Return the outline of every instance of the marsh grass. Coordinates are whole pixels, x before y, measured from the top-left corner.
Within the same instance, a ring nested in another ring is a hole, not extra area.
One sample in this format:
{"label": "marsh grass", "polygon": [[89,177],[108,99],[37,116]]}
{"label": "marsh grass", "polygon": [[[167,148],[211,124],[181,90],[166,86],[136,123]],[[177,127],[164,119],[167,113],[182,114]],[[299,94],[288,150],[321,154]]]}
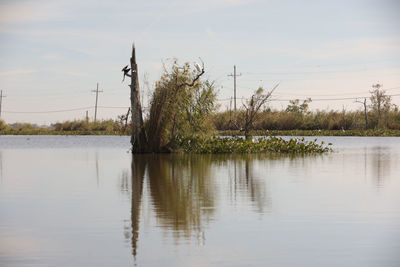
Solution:
{"label": "marsh grass", "polygon": [[59,122],[54,124],[49,127],[41,127],[34,124],[26,123],[17,123],[9,125],[0,120],[0,135],[130,135],[130,127],[126,127],[121,121],[117,120],[104,120],[96,122],[89,122],[85,120],[79,120]]}
{"label": "marsh grass", "polygon": [[[383,136],[400,136],[400,130],[382,129],[370,129],[366,130],[258,130],[252,131],[252,136]],[[218,136],[238,136],[242,135],[241,131],[235,130],[228,130],[226,131],[218,131]]]}
{"label": "marsh grass", "polygon": [[[286,110],[273,110],[267,109],[258,114],[258,120],[252,126],[252,130],[279,130],[284,131],[301,130],[305,131],[320,130],[330,131],[345,130],[352,130],[362,132],[365,130],[366,126],[363,112],[359,111],[348,111],[322,110],[303,112],[289,112]],[[378,118],[376,113],[372,111],[368,111],[368,134],[375,133],[380,135],[381,130],[396,130],[400,131],[400,112],[397,108],[385,113],[382,117],[381,121],[378,125]],[[245,123],[243,119],[243,111],[235,111],[217,112],[212,115],[212,120],[215,126],[216,130],[221,131],[244,129]]]}

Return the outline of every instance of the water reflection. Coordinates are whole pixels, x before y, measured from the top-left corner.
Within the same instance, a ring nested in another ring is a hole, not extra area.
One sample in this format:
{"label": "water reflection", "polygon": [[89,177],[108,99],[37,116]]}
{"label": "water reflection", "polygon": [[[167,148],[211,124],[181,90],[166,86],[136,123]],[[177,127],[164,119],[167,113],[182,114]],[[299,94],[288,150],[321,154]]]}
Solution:
{"label": "water reflection", "polygon": [[96,175],[96,179],[97,187],[99,187],[99,164],[98,151],[96,151],[95,156],[95,163]]}
{"label": "water reflection", "polygon": [[264,179],[266,174],[257,172],[257,165],[261,162],[267,159],[273,160],[277,158],[275,156],[259,155],[231,155],[221,158],[221,159],[229,170],[234,170],[229,172],[229,185],[231,201],[236,201],[238,196],[243,193],[248,196],[251,202],[253,202],[256,208],[257,212],[264,213],[265,211],[265,207],[270,205],[271,201],[266,190],[268,189],[265,184],[266,180]]}
{"label": "water reflection", "polygon": [[155,212],[162,226],[174,229],[174,234],[178,237],[182,234],[186,237],[190,237],[193,230],[199,231],[201,227],[201,216],[204,219],[212,214],[214,210],[216,193],[216,187],[211,172],[211,168],[212,164],[210,156],[206,156],[200,157],[196,155],[155,155],[148,160],[148,174],[150,195],[151,195]]}
{"label": "water reflection", "polygon": [[207,223],[214,211],[216,194],[216,187],[211,174],[211,156],[179,155],[140,155],[133,158],[131,167],[132,171],[132,192],[131,204],[132,242],[133,255],[136,256],[139,231],[139,223],[144,181],[146,177],[149,188],[147,193],[151,198],[153,208],[161,227],[173,230],[174,238],[189,238],[195,235],[200,244],[204,244],[205,240],[205,236],[202,223]]}
{"label": "water reflection", "polygon": [[[256,212],[263,213],[272,203],[267,191],[266,180],[266,174],[259,170],[259,165],[269,160],[274,161],[281,160],[283,156],[263,155],[192,155],[178,154],[170,155],[164,154],[162,155],[137,155],[133,157],[131,167],[131,233],[124,235],[131,238],[132,252],[136,258],[138,246],[140,217],[142,205],[143,194],[146,194],[149,199],[159,227],[170,230],[176,240],[181,238],[197,240],[198,245],[204,245],[206,240],[205,228],[213,219],[218,205],[217,201],[218,197],[219,187],[229,187],[229,192],[233,206],[239,196],[245,196],[252,204]],[[126,173],[123,173],[120,182],[121,191],[125,193],[128,183],[126,179]],[[228,170],[228,175],[219,175],[224,170]],[[145,183],[148,190],[143,190]]]}
{"label": "water reflection", "polygon": [[134,257],[136,257],[137,251],[137,246],[139,235],[140,212],[142,196],[144,176],[145,171],[147,164],[147,160],[146,156],[135,157],[132,161],[131,167],[132,175],[131,188],[132,186],[131,209],[131,237],[132,253]]}
{"label": "water reflection", "polygon": [[[400,208],[400,139],[376,138],[345,138],[336,152],[323,155],[298,157],[255,155],[151,155],[130,157],[125,148],[85,147],[86,137],[63,137],[57,140],[42,136],[43,141],[38,144],[16,137],[6,144],[0,135],[0,248],[0,266],[131,266],[135,263],[139,266],[238,266],[319,266],[323,262],[344,266],[399,266]],[[82,144],[84,148],[60,146],[57,142],[70,139]],[[340,145],[340,141],[328,140]]]}
{"label": "water reflection", "polygon": [[390,175],[391,167],[390,165],[392,160],[390,158],[391,156],[388,148],[376,147],[375,147],[371,149],[375,151],[372,154],[372,158],[370,164],[372,168],[372,175],[377,189],[384,187],[385,181],[385,177],[391,176]]}
{"label": "water reflection", "polygon": [[[391,156],[382,148],[363,149],[357,156],[344,154],[340,155],[336,154],[297,156],[256,154],[250,155],[138,155],[133,157],[131,164],[131,181],[127,171],[122,173],[120,183],[121,192],[131,191],[131,217],[130,225],[125,235],[132,247],[132,255],[137,258],[139,243],[139,227],[141,219],[141,209],[146,209],[144,213],[149,214],[148,208],[156,219],[156,226],[163,229],[164,233],[171,234],[175,241],[182,239],[197,242],[197,245],[205,245],[209,226],[216,219],[217,210],[246,203],[246,209],[262,216],[272,212],[272,190],[271,181],[281,180],[296,183],[309,183],[312,177],[334,177],[341,174],[331,171],[340,168],[348,174],[357,172],[357,169],[363,169],[361,175],[376,182],[376,188],[382,187],[386,178],[391,174]],[[146,205],[142,205],[143,199],[146,199]],[[220,203],[227,199],[229,203]],[[330,166],[325,169],[320,166]]]}
{"label": "water reflection", "polygon": [[0,151],[0,183],[2,183],[3,179],[3,157],[1,149]]}

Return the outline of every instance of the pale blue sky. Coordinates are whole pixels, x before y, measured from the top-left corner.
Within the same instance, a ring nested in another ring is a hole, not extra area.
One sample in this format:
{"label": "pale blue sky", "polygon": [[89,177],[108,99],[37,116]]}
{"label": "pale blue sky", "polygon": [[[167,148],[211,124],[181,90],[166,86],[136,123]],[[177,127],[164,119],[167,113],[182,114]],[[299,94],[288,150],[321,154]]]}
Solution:
{"label": "pale blue sky", "polygon": [[[274,98],[280,100],[310,97],[314,99],[367,96],[372,84],[381,81],[389,94],[400,94],[400,1],[393,0],[281,1],[236,0],[174,1],[76,1],[23,0],[5,1],[0,0],[0,88],[7,97],[3,99],[2,118],[9,122],[23,121],[49,124],[58,121],[84,118],[85,110],[55,113],[9,113],[17,111],[50,111],[94,106],[95,96],[92,92],[98,81],[103,92],[99,96],[99,106],[114,107],[129,107],[129,92],[128,83],[121,83],[122,75],[121,68],[129,63],[131,43],[135,41],[141,83],[145,73],[151,84],[160,77],[162,61],[168,64],[171,58],[177,58],[181,63],[197,61],[200,56],[205,63],[207,77],[216,81],[220,99],[230,98],[233,93],[233,78],[226,76],[232,72],[234,63],[242,75],[237,80],[239,97],[248,97],[260,84],[267,89],[281,81]],[[351,99],[340,101],[313,101],[311,108],[357,109],[361,107]],[[115,118],[127,110],[99,108],[98,118]],[[270,104],[279,109],[287,105],[286,101],[275,101]],[[145,105],[147,102],[147,89],[142,86]],[[392,101],[400,106],[400,96],[395,96]],[[94,110],[89,108],[89,115],[93,118]]]}

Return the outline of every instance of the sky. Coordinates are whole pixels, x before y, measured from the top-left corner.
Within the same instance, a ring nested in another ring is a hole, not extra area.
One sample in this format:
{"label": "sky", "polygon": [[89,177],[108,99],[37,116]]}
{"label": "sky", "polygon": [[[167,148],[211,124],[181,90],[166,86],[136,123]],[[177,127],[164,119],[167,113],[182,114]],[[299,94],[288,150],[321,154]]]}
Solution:
{"label": "sky", "polygon": [[167,67],[175,57],[180,63],[205,61],[205,78],[215,81],[220,109],[224,110],[229,106],[233,91],[233,65],[237,66],[237,106],[241,107],[242,99],[250,96],[260,86],[268,90],[279,84],[269,105],[273,108],[281,109],[286,107],[290,99],[312,98],[311,109],[357,110],[362,108],[361,104],[355,103],[355,97],[368,97],[372,84],[381,83],[396,105],[400,104],[400,0],[311,0],[307,1],[271,0],[205,0],[201,1],[181,0],[170,1],[152,0],[143,1],[69,0],[0,0],[0,88],[3,93],[1,118],[8,123],[25,122],[49,125],[58,121],[84,119],[87,110],[91,120],[94,116],[95,93],[91,92],[99,82],[99,90],[97,119],[115,119],[119,115],[125,113],[130,105],[128,81],[122,82],[122,68],[129,63],[132,43],[135,42],[143,106],[148,106],[148,100],[155,81],[161,76],[164,63]]}

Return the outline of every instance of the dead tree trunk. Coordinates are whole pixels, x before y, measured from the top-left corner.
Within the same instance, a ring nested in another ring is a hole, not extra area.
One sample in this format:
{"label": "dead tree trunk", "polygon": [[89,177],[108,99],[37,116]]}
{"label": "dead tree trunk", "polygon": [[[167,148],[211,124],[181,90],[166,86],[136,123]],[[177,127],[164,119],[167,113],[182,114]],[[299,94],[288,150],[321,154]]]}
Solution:
{"label": "dead tree trunk", "polygon": [[130,84],[131,91],[131,95],[130,97],[131,101],[132,123],[133,124],[132,129],[131,143],[132,145],[132,153],[144,153],[148,152],[148,143],[143,121],[141,104],[140,101],[139,85],[138,76],[138,71],[136,61],[135,52],[135,48],[133,44],[132,49],[132,55],[130,60],[131,68],[131,74],[130,72],[131,79],[131,86]]}
{"label": "dead tree trunk", "polygon": [[364,108],[364,112],[365,126],[365,130],[369,129],[368,128],[368,121],[367,108],[366,99],[365,97],[363,102],[359,101],[358,102],[357,98],[355,102],[363,104]]}
{"label": "dead tree trunk", "polygon": [[365,130],[369,129],[368,128],[368,120],[367,111],[366,98],[364,98],[364,102],[363,103],[364,107],[364,111],[365,125]]}

